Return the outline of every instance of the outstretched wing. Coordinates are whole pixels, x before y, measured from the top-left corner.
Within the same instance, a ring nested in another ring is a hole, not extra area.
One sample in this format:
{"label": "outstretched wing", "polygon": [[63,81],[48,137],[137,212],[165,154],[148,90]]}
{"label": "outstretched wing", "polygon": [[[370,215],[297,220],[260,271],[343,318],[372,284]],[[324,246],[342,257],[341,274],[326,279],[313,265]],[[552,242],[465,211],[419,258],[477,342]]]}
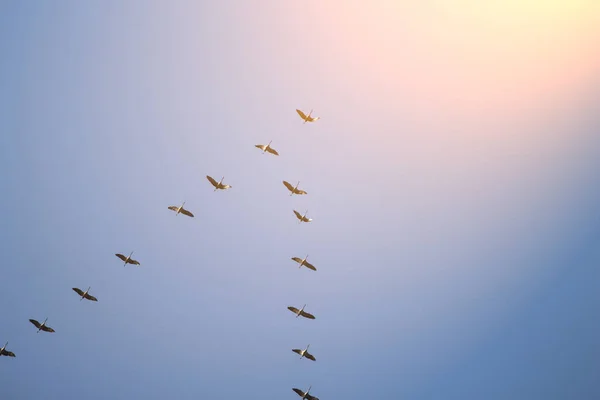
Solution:
{"label": "outstretched wing", "polygon": [[177,212],[177,211],[179,207],[175,206],[169,206],[168,209],[173,211],[176,212]]}
{"label": "outstretched wing", "polygon": [[97,298],[94,297],[94,296],[87,294],[86,293],[85,298],[91,301],[96,301],[96,302],[98,301]]}
{"label": "outstretched wing", "polygon": [[318,270],[315,268],[317,267],[313,267],[315,266],[307,262],[306,263],[305,261],[304,266],[314,271]]}
{"label": "outstretched wing", "polygon": [[302,263],[302,259],[298,257],[292,257],[291,259],[298,263]]}
{"label": "outstretched wing", "polygon": [[43,326],[41,329],[44,331],[52,333],[56,332],[55,331],[55,330],[47,326]]}
{"label": "outstretched wing", "polygon": [[321,118],[319,117],[310,117],[308,118],[309,122],[313,122]]}
{"label": "outstretched wing", "polygon": [[140,262],[136,260],[130,259],[129,259],[128,263],[135,265],[140,265]]}
{"label": "outstretched wing", "polygon": [[304,355],[304,357],[309,359],[313,361],[316,361],[315,357],[311,354],[307,352],[305,352]]}
{"label": "outstretched wing", "polygon": [[207,175],[206,177],[209,181],[214,187],[218,187],[218,185],[219,185],[217,181],[211,177]]}
{"label": "outstretched wing", "polygon": [[186,215],[190,217],[194,217],[194,215],[189,211],[183,208],[182,208],[180,212],[182,214]]}
{"label": "outstretched wing", "polygon": [[41,326],[41,325],[38,321],[33,319],[29,319],[30,322],[39,329]]}
{"label": "outstretched wing", "polygon": [[264,151],[266,147],[267,146],[263,144],[259,144],[254,146]]}
{"label": "outstretched wing", "polygon": [[284,180],[283,182],[284,186],[286,186],[287,189],[292,192],[294,191],[294,187],[288,182]]}
{"label": "outstretched wing", "polygon": [[302,311],[301,314],[304,317],[310,319],[315,319],[314,315],[311,314],[304,311]]}
{"label": "outstretched wing", "polygon": [[308,400],[319,400],[318,398],[309,394],[308,394],[304,397]]}
{"label": "outstretched wing", "polygon": [[307,193],[306,191],[298,189],[296,189],[295,193],[299,195],[306,195]]}
{"label": "outstretched wing", "polygon": [[304,392],[302,390],[295,388],[291,389],[300,396],[303,397],[304,397]]}
{"label": "outstretched wing", "polygon": [[13,352],[5,350],[3,350],[2,355],[11,357],[15,357],[15,354]]}
{"label": "outstretched wing", "polygon": [[287,307],[288,309],[288,310],[292,311],[292,312],[297,314],[300,311],[297,308],[293,307],[289,306],[291,307]]}
{"label": "outstretched wing", "polygon": [[127,259],[128,258],[121,254],[116,253],[118,254],[114,254],[123,261],[126,261]]}
{"label": "outstretched wing", "polygon": [[295,210],[293,210],[294,213],[299,220],[302,220],[303,218],[303,217],[300,213]]}
{"label": "outstretched wing", "polygon": [[274,149],[269,147],[269,148],[266,149],[266,151],[277,156],[280,154],[275,150]]}
{"label": "outstretched wing", "polygon": [[307,117],[301,110],[297,109],[296,110],[297,112],[302,119],[306,120],[307,118]]}
{"label": "outstretched wing", "polygon": [[301,355],[302,350],[300,349],[292,349],[292,351],[300,355]]}
{"label": "outstretched wing", "polygon": [[85,293],[81,290],[77,288],[72,288],[72,290],[76,292],[79,296],[83,296],[84,294]]}

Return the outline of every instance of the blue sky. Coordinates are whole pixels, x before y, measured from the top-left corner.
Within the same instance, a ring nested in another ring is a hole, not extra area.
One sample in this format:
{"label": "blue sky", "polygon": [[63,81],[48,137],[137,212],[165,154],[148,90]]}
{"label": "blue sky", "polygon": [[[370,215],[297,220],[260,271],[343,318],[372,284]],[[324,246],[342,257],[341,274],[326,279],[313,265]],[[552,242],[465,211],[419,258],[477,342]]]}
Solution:
{"label": "blue sky", "polygon": [[[398,40],[398,54],[445,53],[414,37],[401,35],[380,1],[376,12],[353,2],[349,14],[332,15],[314,2],[285,5],[279,2],[246,3],[234,0],[218,2],[5,2],[0,5],[0,155],[3,218],[0,245],[3,252],[0,337],[18,357],[0,359],[0,381],[5,399],[66,398],[81,396],[91,399],[296,398],[291,387],[308,388],[319,398],[543,399],[592,399],[600,397],[600,305],[599,278],[600,190],[596,182],[600,156],[599,81],[593,75],[576,78],[575,69],[555,70],[546,92],[531,92],[528,98],[511,109],[490,72],[479,91],[457,92],[443,79],[456,73],[441,63],[381,75],[396,59],[385,59],[384,48],[370,47],[375,56],[361,57],[358,50],[368,43],[342,41],[339,36],[363,10],[372,19],[358,30]],[[417,25],[427,29],[429,4],[410,8]],[[99,303],[81,302],[70,288],[90,286]],[[296,319],[285,307],[305,305],[317,320]],[[214,193],[205,176],[222,177],[234,188]],[[303,126],[294,109],[312,110],[323,119]],[[28,318],[46,319],[56,334],[36,333]],[[317,363],[301,360],[290,350],[310,344]],[[184,202],[197,218],[177,217],[166,207]],[[124,266],[113,254],[134,252],[142,267]],[[307,255],[318,271],[299,270],[290,257]],[[290,197],[281,181],[299,182],[308,195]],[[253,145],[270,141],[282,156],[263,155]],[[308,211],[313,223],[298,225],[291,210]],[[598,66],[582,56],[578,65]],[[423,91],[430,77],[438,83]],[[469,112],[475,98],[480,108]],[[519,91],[505,97],[524,98]]]}

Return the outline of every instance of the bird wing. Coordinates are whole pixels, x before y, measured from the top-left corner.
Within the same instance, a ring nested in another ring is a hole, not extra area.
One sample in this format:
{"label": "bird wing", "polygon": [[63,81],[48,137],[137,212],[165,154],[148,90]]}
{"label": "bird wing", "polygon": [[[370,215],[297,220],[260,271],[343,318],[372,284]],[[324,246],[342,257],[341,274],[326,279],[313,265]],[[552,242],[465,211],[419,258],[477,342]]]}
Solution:
{"label": "bird wing", "polygon": [[302,259],[298,257],[292,257],[291,259],[298,263],[301,263],[302,261]]}
{"label": "bird wing", "polygon": [[297,109],[296,110],[297,112],[302,119],[306,120],[307,118],[307,117],[301,110]]}
{"label": "bird wing", "polygon": [[127,262],[134,265],[140,265],[140,262],[136,260],[131,259]]}
{"label": "bird wing", "polygon": [[2,353],[3,355],[11,357],[15,357],[15,354],[14,353],[10,351],[4,350]]}
{"label": "bird wing", "polygon": [[292,192],[294,191],[294,187],[288,182],[287,181],[283,181],[284,186],[286,186],[286,188]]}
{"label": "bird wing", "polygon": [[295,388],[291,389],[300,396],[303,397],[304,397],[304,393],[305,394],[302,390]]}
{"label": "bird wing", "polygon": [[313,122],[321,118],[319,117],[310,117],[308,118],[309,122]]}
{"label": "bird wing", "polygon": [[52,333],[56,332],[55,331],[55,330],[47,326],[43,326],[41,329],[44,331]]}
{"label": "bird wing", "polygon": [[295,210],[293,210],[294,213],[298,219],[302,220],[303,218],[301,214]]}
{"label": "bird wing", "polygon": [[180,212],[185,215],[189,216],[190,217],[194,217],[194,216],[191,212],[187,210],[182,208]]}
{"label": "bird wing", "polygon": [[269,147],[269,148],[266,149],[266,151],[277,156],[280,154],[274,149]]}
{"label": "bird wing", "polygon": [[309,394],[308,394],[304,397],[308,400],[319,400],[318,398]]}
{"label": "bird wing", "polygon": [[265,149],[266,146],[263,144],[259,144],[254,146],[262,150],[266,150]]}
{"label": "bird wing", "polygon": [[207,175],[206,177],[209,181],[214,187],[218,187],[218,182],[211,177]]}
{"label": "bird wing", "polygon": [[29,319],[29,321],[39,329],[41,325],[38,321],[33,319]]}
{"label": "bird wing", "polygon": [[306,195],[307,193],[306,191],[298,189],[296,189],[295,193],[299,195]]}
{"label": "bird wing", "polygon": [[314,315],[311,314],[304,311],[302,311],[301,314],[304,317],[310,319],[315,319]]}
{"label": "bird wing", "polygon": [[304,266],[314,271],[318,270],[315,268],[317,267],[313,267],[315,266],[307,262],[306,263],[305,261]]}
{"label": "bird wing", "polygon": [[126,261],[127,259],[128,258],[121,254],[116,253],[118,254],[114,254],[123,261]]}
{"label": "bird wing", "polygon": [[97,298],[94,297],[94,296],[87,294],[86,293],[85,298],[91,301],[96,301],[96,302],[98,301]]}
{"label": "bird wing", "polygon": [[297,308],[293,307],[289,306],[291,307],[288,307],[288,311],[289,310],[295,313],[298,313],[299,310]]}
{"label": "bird wing", "polygon": [[81,290],[77,288],[72,288],[72,290],[76,292],[78,294],[80,295],[78,296],[83,296],[84,292]]}
{"label": "bird wing", "polygon": [[168,209],[173,211],[177,212],[178,208],[177,206],[169,206]]}
{"label": "bird wing", "polygon": [[304,355],[304,357],[309,359],[313,361],[316,361],[315,357],[311,354],[307,352],[305,352]]}
{"label": "bird wing", "polygon": [[300,355],[301,355],[302,350],[300,349],[292,349],[292,351]]}

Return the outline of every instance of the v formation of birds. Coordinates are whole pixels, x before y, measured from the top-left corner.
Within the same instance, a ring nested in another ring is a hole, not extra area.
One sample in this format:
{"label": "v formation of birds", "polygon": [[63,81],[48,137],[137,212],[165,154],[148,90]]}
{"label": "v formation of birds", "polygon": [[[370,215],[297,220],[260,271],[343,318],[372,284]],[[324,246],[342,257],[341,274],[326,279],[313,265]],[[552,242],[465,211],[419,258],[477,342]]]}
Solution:
{"label": "v formation of birds", "polygon": [[[37,334],[41,331],[51,333],[55,333],[54,329],[47,325],[48,317],[41,323],[34,319],[28,319],[37,329]],[[224,176],[218,181],[208,175],[206,177],[214,188],[214,191],[221,190],[231,189],[232,186],[224,183]],[[301,317],[314,320],[315,316],[305,311],[306,304],[300,309],[289,305],[288,310],[295,314],[296,318]],[[97,298],[90,294],[91,286],[84,291],[79,288],[71,288],[80,297],[80,301],[84,299],[89,301],[98,302]],[[290,191],[290,196],[294,195],[306,195],[307,192],[299,188],[300,181],[294,185],[284,180],[283,185]],[[133,251],[128,256],[118,253],[114,255],[124,262],[123,267],[128,264],[141,266],[141,263],[133,258]],[[313,271],[317,271],[316,267],[307,261],[308,255],[303,258],[293,257],[290,259],[295,261],[300,268],[304,267]],[[182,214],[190,217],[194,217],[193,213],[184,208],[185,202],[179,206],[168,206],[167,208],[176,213],[176,215]],[[312,361],[316,361],[315,356],[308,352],[310,344],[303,349],[292,349],[293,352],[299,354],[301,359],[305,358]],[[279,153],[271,146],[271,141],[267,144],[258,144],[254,146],[264,153],[268,153],[279,157]],[[310,394],[311,386],[305,391],[295,388],[291,389],[303,399],[312,400],[320,400]],[[296,108],[296,111],[304,123],[317,121],[321,117],[312,117],[312,111],[307,115],[302,111]],[[303,214],[295,210],[293,211],[299,223],[307,223],[313,220],[307,217],[308,210]],[[14,352],[7,350],[8,341],[0,349],[0,356],[16,357]]]}

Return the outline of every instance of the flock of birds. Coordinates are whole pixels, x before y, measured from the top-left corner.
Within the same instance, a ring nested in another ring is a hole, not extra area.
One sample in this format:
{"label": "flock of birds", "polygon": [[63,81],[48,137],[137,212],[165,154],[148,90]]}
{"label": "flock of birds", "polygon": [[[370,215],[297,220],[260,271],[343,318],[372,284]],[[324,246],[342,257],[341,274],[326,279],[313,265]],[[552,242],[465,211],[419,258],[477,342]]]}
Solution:
{"label": "flock of birds", "polygon": [[[37,334],[41,331],[55,334],[55,330],[46,324],[48,319],[47,317],[42,323],[34,319],[28,319],[37,329]],[[305,318],[314,320],[315,316],[305,311],[306,304],[300,309],[292,306],[288,306],[288,310],[295,314],[297,318],[301,316]],[[206,177],[214,188],[214,191],[230,189],[233,186],[223,183],[224,177],[218,182],[212,177],[207,175]],[[80,301],[84,299],[95,302],[99,300],[89,293],[91,286],[85,291],[75,287],[71,289],[80,297]],[[300,181],[295,186],[284,180],[283,184],[290,192],[290,196],[295,195],[306,195],[307,192],[298,188]],[[316,267],[307,261],[308,255],[303,258],[295,257],[290,258],[297,263],[300,268],[304,267],[311,270],[316,271]],[[127,264],[136,265],[141,265],[139,261],[132,258],[133,250],[128,256],[118,253],[114,255],[122,260],[125,267]],[[300,355],[300,359],[305,358],[316,362],[316,358],[308,351],[310,344],[303,349],[292,349],[292,351]],[[190,217],[194,217],[193,213],[184,208],[185,200],[181,206],[169,206],[168,209],[176,213],[176,215],[182,214]],[[291,389],[303,399],[310,400],[319,400],[317,397],[310,395],[311,385],[306,391],[296,388]],[[279,157],[279,153],[271,147],[272,140],[267,145],[259,144],[254,146],[262,150],[263,154],[269,153]],[[301,110],[295,109],[299,116],[303,119],[304,123],[317,121],[321,117],[312,117],[312,111],[307,115]],[[303,222],[308,223],[313,220],[307,217],[308,210],[303,214],[293,210],[299,224]],[[8,342],[0,349],[0,356],[15,357],[15,353],[6,349]]]}

